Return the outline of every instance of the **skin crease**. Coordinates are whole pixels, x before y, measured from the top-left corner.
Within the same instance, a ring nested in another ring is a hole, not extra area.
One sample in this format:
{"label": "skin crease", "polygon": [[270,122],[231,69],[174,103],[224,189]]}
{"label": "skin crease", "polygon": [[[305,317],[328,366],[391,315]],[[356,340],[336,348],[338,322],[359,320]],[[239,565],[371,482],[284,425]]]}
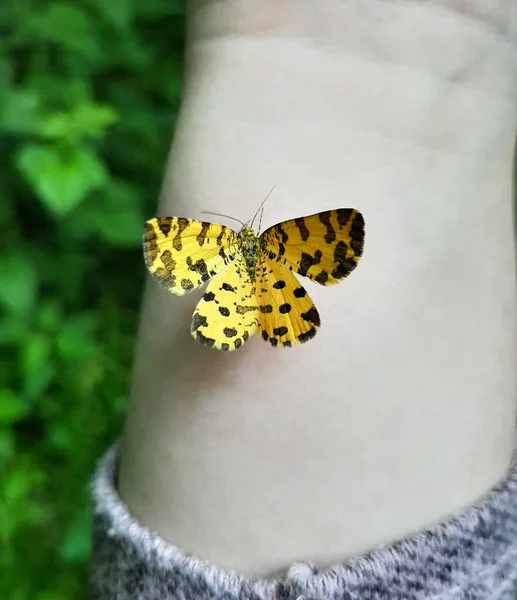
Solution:
{"label": "skin crease", "polygon": [[[358,208],[366,219],[365,252],[355,272],[338,286],[324,287],[303,281],[322,317],[322,328],[311,342],[293,349],[273,349],[256,335],[237,352],[223,353],[202,347],[190,338],[189,325],[200,291],[177,299],[149,280],[145,296],[135,360],[131,398],[122,444],[118,490],[135,518],[171,543],[212,563],[250,575],[267,576],[301,559],[328,566],[430,525],[475,502],[504,476],[512,456],[515,416],[515,266],[512,224],[512,159],[516,122],[515,3],[431,2],[269,0],[258,3],[236,0],[190,3],[184,98],[156,214],[206,218],[200,211],[213,210],[247,222],[275,183],[275,191],[265,206],[263,229],[282,220],[333,208]],[[208,217],[235,228],[233,221]]]}

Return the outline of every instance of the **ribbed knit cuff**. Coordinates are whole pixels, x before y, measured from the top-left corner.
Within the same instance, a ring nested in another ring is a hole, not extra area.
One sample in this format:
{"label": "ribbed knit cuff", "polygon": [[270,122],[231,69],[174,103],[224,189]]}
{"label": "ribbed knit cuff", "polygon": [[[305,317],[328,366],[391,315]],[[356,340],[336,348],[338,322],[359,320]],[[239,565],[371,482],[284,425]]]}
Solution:
{"label": "ribbed knit cuff", "polygon": [[94,510],[94,541],[91,571],[92,596],[94,600],[395,600],[515,600],[517,587],[517,463],[515,459],[506,478],[478,503],[434,527],[328,569],[320,569],[309,563],[294,563],[283,577],[271,580],[246,578],[184,553],[141,525],[133,518],[120,498],[114,484],[118,452],[115,445],[102,460],[92,483]]}

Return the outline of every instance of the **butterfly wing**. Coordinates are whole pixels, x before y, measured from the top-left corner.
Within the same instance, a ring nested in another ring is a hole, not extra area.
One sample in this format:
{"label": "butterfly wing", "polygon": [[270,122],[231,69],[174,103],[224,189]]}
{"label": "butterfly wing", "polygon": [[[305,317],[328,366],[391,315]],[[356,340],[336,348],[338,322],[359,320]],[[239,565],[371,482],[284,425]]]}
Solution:
{"label": "butterfly wing", "polygon": [[303,343],[315,336],[320,325],[320,319],[317,309],[304,288],[289,269],[275,261],[263,255],[258,277],[256,293],[259,312],[259,328],[264,341],[269,341],[273,347],[289,347]]}
{"label": "butterfly wing", "polygon": [[222,225],[183,218],[169,217],[161,217],[147,221],[144,233],[144,254],[146,265],[153,276],[167,289],[176,295],[183,295],[200,286],[223,269],[234,257],[236,248],[237,234],[231,229]]}
{"label": "butterfly wing", "polygon": [[350,274],[355,268],[362,254],[364,239],[364,220],[360,212],[354,209],[336,209],[286,221],[269,228],[260,236],[261,248],[268,258],[290,267],[297,273],[323,285],[335,284]]}
{"label": "butterfly wing", "polygon": [[255,285],[251,280],[246,268],[242,252],[237,251],[234,258],[225,270],[214,277],[210,282],[194,313],[191,325],[192,336],[199,342],[207,346],[225,351],[230,351],[240,348],[258,329],[258,308],[255,293]]}

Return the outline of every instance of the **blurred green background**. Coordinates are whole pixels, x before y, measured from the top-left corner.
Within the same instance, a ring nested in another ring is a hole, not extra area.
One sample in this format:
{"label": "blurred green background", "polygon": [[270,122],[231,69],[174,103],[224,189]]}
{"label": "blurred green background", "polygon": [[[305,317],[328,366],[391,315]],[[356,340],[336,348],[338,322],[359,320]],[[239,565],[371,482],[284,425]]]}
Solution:
{"label": "blurred green background", "polygon": [[0,279],[0,594],[2,600],[66,600],[87,598],[87,577],[90,543],[89,480],[97,459],[121,432],[140,300],[145,275],[141,250],[141,232],[144,219],[153,216],[179,101],[185,6],[178,0],[11,0],[0,3],[0,221],[1,232]]}

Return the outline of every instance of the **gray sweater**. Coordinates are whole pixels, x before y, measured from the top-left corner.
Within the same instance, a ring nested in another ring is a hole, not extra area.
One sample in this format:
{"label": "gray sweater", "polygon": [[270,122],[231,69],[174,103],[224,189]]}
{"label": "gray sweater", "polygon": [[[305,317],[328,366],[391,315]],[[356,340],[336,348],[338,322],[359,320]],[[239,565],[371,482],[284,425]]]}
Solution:
{"label": "gray sweater", "polygon": [[366,555],[348,560],[332,568],[322,569],[308,563],[295,564],[280,578],[268,580],[247,578],[233,572],[226,571],[181,551],[141,525],[131,515],[118,495],[115,485],[117,447],[109,451],[100,464],[93,482],[94,522],[94,545],[91,572],[92,596],[94,600],[338,600],[481,600],[514,600],[517,596],[517,463],[515,459],[506,478],[475,505],[430,529],[411,536],[392,545],[384,546]]}

